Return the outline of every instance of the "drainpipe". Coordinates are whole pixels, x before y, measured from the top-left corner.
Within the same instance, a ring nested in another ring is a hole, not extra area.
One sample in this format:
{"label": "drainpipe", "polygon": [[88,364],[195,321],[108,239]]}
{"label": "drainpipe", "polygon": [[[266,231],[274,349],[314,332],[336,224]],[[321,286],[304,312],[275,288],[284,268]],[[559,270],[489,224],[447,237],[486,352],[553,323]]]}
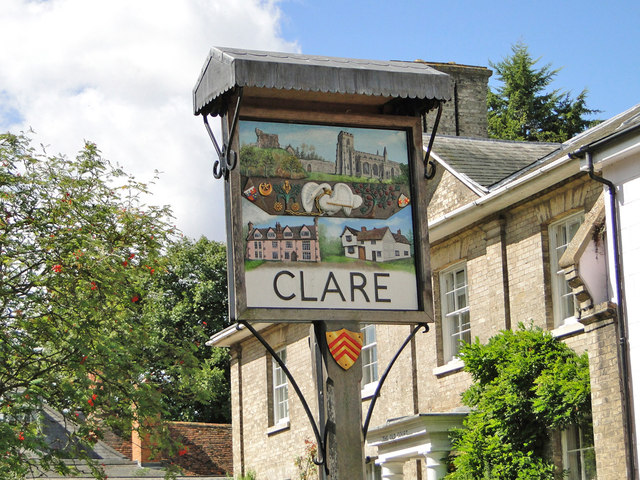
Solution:
{"label": "drainpipe", "polygon": [[610,214],[612,230],[612,241],[615,283],[617,302],[617,318],[619,339],[618,346],[618,356],[620,360],[620,373],[623,385],[623,406],[625,413],[625,419],[627,426],[625,434],[630,453],[627,457],[627,468],[631,478],[635,478],[635,458],[633,418],[631,403],[631,391],[629,377],[629,365],[628,348],[627,327],[624,312],[624,307],[622,287],[621,262],[619,247],[620,242],[618,226],[618,212],[616,196],[616,187],[611,181],[595,174],[592,155],[593,145],[587,145],[569,154],[569,158],[586,158],[589,177],[607,187],[610,200]]}

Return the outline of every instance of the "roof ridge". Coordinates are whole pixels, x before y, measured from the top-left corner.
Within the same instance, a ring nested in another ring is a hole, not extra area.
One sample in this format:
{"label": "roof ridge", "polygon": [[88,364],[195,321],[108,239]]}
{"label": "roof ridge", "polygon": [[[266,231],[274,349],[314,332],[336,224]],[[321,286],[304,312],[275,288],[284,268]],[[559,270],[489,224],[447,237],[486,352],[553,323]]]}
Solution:
{"label": "roof ridge", "polygon": [[[559,146],[563,144],[560,142],[549,142],[535,141],[519,140],[499,139],[487,137],[473,137],[450,135],[442,134],[437,134],[435,139],[441,138],[461,140],[478,141],[484,142],[499,143],[517,144],[536,145],[555,145]],[[423,133],[423,136],[427,136],[431,133]]]}

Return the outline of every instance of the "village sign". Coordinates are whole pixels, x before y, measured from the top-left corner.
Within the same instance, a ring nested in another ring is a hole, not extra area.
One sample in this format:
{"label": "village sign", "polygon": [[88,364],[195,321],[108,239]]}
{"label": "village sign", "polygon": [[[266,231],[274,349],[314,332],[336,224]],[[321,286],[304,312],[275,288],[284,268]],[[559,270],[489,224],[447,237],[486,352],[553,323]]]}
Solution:
{"label": "village sign", "polygon": [[[320,471],[320,479],[364,478],[364,445],[373,408],[385,379],[395,360],[421,327],[426,331],[433,318],[425,202],[428,153],[423,159],[421,123],[428,110],[439,109],[427,150],[431,147],[444,102],[452,96],[452,79],[419,62],[381,62],[230,49],[212,48],[194,90],[194,113],[202,116],[218,156],[214,166],[214,176],[225,180],[230,320],[249,330],[279,365],[295,391],[310,422],[318,446],[316,464],[325,466]],[[363,425],[361,421],[360,368],[354,368],[362,347],[361,323],[416,324],[379,381]],[[318,408],[317,421],[285,363],[252,323],[309,322]],[[218,142],[208,122],[208,115],[222,117],[222,146]]]}
{"label": "village sign", "polygon": [[[425,204],[425,185],[420,112],[435,106],[433,98],[399,98],[390,91],[371,91],[366,79],[384,90],[385,78],[396,87],[400,77],[403,89],[419,88],[424,95],[426,74],[445,90],[450,87],[449,78],[421,64],[398,67],[391,62],[362,65],[351,59],[352,65],[332,65],[330,61],[309,57],[267,58],[259,52],[213,48],[194,91],[195,113],[202,114],[208,128],[207,115],[222,116],[224,147],[220,147],[209,129],[221,159],[215,173],[226,178],[226,196],[231,319],[239,321],[282,322],[352,320],[374,323],[422,323],[432,321],[432,303]],[[361,82],[345,88],[344,83],[356,72]]]}

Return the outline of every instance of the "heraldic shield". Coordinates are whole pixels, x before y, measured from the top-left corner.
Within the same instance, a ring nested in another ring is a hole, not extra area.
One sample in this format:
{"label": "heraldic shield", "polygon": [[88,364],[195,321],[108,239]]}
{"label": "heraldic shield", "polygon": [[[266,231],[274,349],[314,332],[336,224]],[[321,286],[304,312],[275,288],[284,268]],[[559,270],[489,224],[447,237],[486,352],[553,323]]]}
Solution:
{"label": "heraldic shield", "polygon": [[337,331],[327,332],[326,335],[328,347],[333,358],[343,369],[348,370],[357,360],[360,354],[363,342],[363,334],[349,331],[345,329],[342,329]]}

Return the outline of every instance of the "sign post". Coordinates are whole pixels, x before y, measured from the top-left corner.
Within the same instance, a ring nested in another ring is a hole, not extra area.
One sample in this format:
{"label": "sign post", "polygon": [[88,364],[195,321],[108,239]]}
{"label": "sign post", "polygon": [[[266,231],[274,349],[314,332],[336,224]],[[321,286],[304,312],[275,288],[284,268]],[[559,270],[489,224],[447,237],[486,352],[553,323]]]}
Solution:
{"label": "sign post", "polygon": [[[318,397],[319,438],[320,457],[332,479],[362,479],[364,451],[360,392],[362,335],[359,330],[364,323],[423,324],[433,321],[426,213],[420,203],[426,192],[421,128],[422,116],[451,97],[452,85],[449,77],[423,64],[410,62],[381,62],[213,48],[194,90],[194,113],[202,115],[219,157],[214,167],[214,176],[226,179],[225,197],[227,222],[230,319],[247,325],[253,322],[309,322],[316,351],[313,358]],[[206,118],[210,115],[223,117],[223,146],[219,146]]]}
{"label": "sign post", "polygon": [[[332,356],[326,337],[328,331],[327,322],[317,322],[312,329],[312,340],[319,345],[322,358],[322,364],[326,366],[326,370],[321,377],[314,376],[319,391],[324,391],[324,400],[319,406],[319,411],[324,411],[326,420],[326,469],[329,473],[328,478],[334,480],[347,478],[352,479],[364,478],[364,450],[361,419],[361,399],[360,382],[362,375],[362,369],[354,367],[344,370]],[[343,322],[343,328],[353,331],[359,331],[359,325],[355,322]],[[322,474],[326,470],[321,467]]]}

